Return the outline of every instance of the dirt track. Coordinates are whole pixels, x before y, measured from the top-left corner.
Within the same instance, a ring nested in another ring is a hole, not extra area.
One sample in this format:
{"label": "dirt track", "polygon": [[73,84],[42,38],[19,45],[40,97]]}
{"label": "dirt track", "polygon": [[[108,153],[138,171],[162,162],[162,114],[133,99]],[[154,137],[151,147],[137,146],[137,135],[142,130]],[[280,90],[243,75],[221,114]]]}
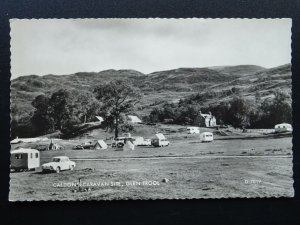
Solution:
{"label": "dirt track", "polygon": [[[214,155],[212,156],[171,156],[151,157],[122,157],[122,160],[150,160],[169,159],[203,159],[208,158],[206,159],[223,158],[291,158],[291,156],[287,155],[276,155],[272,156],[266,155],[258,155],[240,156],[242,155],[235,156],[231,155],[227,156],[219,155],[220,156]],[[117,161],[121,159],[116,157],[114,158],[93,158],[95,159],[87,158],[71,158],[71,160],[76,161],[110,161],[114,160]]]}

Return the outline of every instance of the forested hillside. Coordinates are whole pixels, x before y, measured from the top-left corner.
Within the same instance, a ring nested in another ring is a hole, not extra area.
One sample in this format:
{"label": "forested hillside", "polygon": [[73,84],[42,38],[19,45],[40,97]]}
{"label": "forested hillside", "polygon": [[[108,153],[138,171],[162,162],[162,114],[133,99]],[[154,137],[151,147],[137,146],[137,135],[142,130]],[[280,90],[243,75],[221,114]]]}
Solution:
{"label": "forested hillside", "polygon": [[[291,103],[291,65],[287,64],[279,67],[268,69],[253,65],[226,66],[202,68],[182,68],[145,74],[134,70],[108,70],[95,73],[82,72],[69,75],[52,75],[38,76],[34,75],[24,76],[12,80],[11,89],[12,136],[19,134],[28,134],[27,136],[37,135],[41,133],[32,127],[33,122],[32,118],[39,104],[50,104],[48,101],[52,100],[52,104],[54,104],[54,95],[60,93],[66,97],[65,101],[73,107],[76,107],[77,114],[81,116],[77,123],[92,121],[94,117],[98,112],[100,102],[95,99],[93,92],[95,88],[101,84],[114,80],[129,80],[133,86],[139,89],[143,95],[139,103],[136,104],[134,114],[139,115],[149,121],[155,117],[148,116],[155,110],[168,107],[175,108],[180,108],[196,107],[208,111],[214,111],[219,117],[222,117],[217,106],[230,102],[234,99],[242,98],[243,100],[250,101],[255,105],[261,105],[265,99],[274,99],[276,94],[280,91],[285,93],[284,102]],[[188,120],[176,121],[179,123],[192,123]],[[163,115],[160,121],[167,120],[169,116]],[[224,119],[217,122],[227,123]],[[34,130],[33,134],[30,130]]]}

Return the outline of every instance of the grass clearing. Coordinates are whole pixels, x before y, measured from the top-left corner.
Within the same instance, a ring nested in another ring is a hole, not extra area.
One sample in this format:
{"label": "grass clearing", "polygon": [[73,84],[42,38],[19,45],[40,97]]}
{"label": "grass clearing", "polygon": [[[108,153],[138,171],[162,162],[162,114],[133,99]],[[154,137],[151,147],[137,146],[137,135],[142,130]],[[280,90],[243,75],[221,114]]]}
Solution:
{"label": "grass clearing", "polygon": [[[76,160],[76,167],[74,171],[65,171],[59,174],[54,173],[44,174],[39,170],[33,172],[11,173],[10,190],[9,198],[11,201],[26,200],[103,200],[121,199],[188,198],[217,198],[240,197],[268,197],[293,196],[292,162],[291,151],[292,145],[291,138],[281,138],[271,140],[267,139],[247,140],[217,140],[212,143],[201,143],[196,140],[185,140],[173,141],[169,147],[162,148],[146,147],[138,147],[133,151],[117,151],[111,148],[104,150],[74,150],[68,149],[57,151],[47,151],[41,152],[41,163],[48,162],[52,156],[66,155]],[[80,180],[89,183],[106,183],[110,185],[92,186],[87,189],[76,187],[53,187],[58,184],[71,182],[75,183]],[[147,185],[142,182],[155,182],[160,185]],[[98,159],[102,161],[89,161],[84,159]],[[240,157],[253,155],[266,157]],[[231,159],[225,156],[232,156]]]}

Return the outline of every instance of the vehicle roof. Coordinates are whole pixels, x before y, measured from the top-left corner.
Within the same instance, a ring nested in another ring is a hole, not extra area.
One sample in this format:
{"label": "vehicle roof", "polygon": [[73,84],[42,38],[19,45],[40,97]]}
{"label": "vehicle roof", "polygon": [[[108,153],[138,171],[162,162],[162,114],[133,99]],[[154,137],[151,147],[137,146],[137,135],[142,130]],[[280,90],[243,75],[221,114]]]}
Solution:
{"label": "vehicle roof", "polygon": [[291,126],[291,124],[286,123],[283,123],[279,124],[274,125],[276,126],[283,125],[287,125]]}
{"label": "vehicle roof", "polygon": [[19,148],[21,149],[13,150],[12,149],[11,154],[22,153],[35,153],[40,152],[38,150],[34,149],[29,149]]}
{"label": "vehicle roof", "polygon": [[52,157],[55,158],[70,158],[66,156],[55,156],[57,157]]}

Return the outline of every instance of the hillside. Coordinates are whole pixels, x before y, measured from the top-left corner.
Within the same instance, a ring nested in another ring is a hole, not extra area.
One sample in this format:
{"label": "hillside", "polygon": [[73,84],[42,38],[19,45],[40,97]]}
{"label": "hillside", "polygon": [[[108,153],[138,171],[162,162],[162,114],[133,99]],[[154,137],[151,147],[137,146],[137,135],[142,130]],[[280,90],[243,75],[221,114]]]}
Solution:
{"label": "hillside", "polygon": [[243,75],[255,73],[259,71],[265,70],[266,69],[260,66],[252,65],[239,65],[237,66],[221,66],[209,67],[210,69],[230,75],[239,75],[243,74]]}
{"label": "hillside", "polygon": [[207,96],[208,93],[210,93],[212,97],[207,99],[206,104],[218,104],[219,102],[231,100],[232,96],[237,94],[249,99],[254,99],[256,95],[263,99],[267,98],[271,98],[274,96],[273,93],[275,89],[279,89],[288,93],[291,94],[292,89],[291,70],[291,64],[288,64],[277,67],[268,69],[264,69],[257,72],[247,74],[231,81],[213,85],[203,90],[200,94]]}
{"label": "hillside", "polygon": [[179,98],[184,98],[195,93],[200,93],[204,95],[212,92],[221,94],[218,98],[208,97],[206,103],[211,104],[231,98],[233,89],[245,96],[252,97],[258,92],[264,97],[271,96],[271,90],[277,87],[291,92],[291,65],[287,64],[279,67],[268,69],[252,65],[227,66],[200,68],[180,68],[172,70],[162,71],[146,74],[133,70],[107,70],[96,73],[81,72],[75,74],[58,76],[54,75],[37,76],[33,75],[25,76],[12,80],[11,90],[12,106],[23,112],[30,113],[34,109],[31,105],[32,100],[37,96],[43,94],[48,95],[62,88],[84,90],[92,91],[98,84],[114,79],[130,79],[133,84],[141,89],[144,94],[144,97],[137,110],[139,114],[145,115],[150,111],[152,107],[167,102],[178,102]]}

